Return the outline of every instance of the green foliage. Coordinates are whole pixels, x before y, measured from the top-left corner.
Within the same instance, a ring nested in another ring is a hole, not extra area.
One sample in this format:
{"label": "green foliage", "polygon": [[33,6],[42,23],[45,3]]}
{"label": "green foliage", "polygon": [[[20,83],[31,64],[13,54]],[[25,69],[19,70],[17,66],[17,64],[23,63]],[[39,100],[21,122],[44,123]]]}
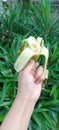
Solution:
{"label": "green foliage", "polygon": [[[46,84],[46,86],[44,90],[41,95],[41,96],[36,105],[29,124],[29,130],[58,130],[59,128],[59,86],[59,27],[59,20],[58,11],[56,8],[53,13],[51,10],[52,7],[48,1],[49,0],[41,0],[41,2],[37,4],[36,4],[31,0],[29,0],[30,4],[29,4],[24,8],[23,2],[21,0],[18,5],[14,4],[13,6],[10,2],[8,7],[3,6],[3,11],[2,15],[0,12],[0,122],[2,122],[9,109],[12,104],[16,94],[17,90],[17,82],[18,74],[14,69],[14,64],[19,54],[19,48],[21,44],[21,41],[31,35],[36,37],[41,36],[44,38],[45,44],[48,48],[50,53],[49,58],[48,66],[49,72],[49,78]],[[55,15],[55,12],[57,12],[57,15]]]}

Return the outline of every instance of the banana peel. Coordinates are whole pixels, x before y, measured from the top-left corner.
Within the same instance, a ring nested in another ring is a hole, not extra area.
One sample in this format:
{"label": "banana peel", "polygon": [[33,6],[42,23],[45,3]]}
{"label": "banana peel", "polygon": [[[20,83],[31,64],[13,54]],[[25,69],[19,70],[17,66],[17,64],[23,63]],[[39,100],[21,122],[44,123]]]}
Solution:
{"label": "banana peel", "polygon": [[43,38],[39,37],[36,39],[34,37],[30,36],[30,37],[24,40],[23,40],[20,50],[20,54],[16,61],[14,65],[14,69],[18,72],[22,71],[25,67],[29,61],[30,59],[34,59],[35,61],[39,59],[38,58],[41,56],[39,55],[43,55],[45,57],[44,70],[46,74],[46,80],[48,78],[48,74],[49,72],[47,68],[48,59],[49,55],[49,53],[48,49],[44,46],[44,42]]}

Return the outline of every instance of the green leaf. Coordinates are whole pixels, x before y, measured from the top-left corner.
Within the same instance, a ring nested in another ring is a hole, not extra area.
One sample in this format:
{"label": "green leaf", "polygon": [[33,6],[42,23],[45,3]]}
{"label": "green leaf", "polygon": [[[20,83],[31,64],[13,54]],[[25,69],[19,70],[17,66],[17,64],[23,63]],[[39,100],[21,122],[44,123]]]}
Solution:
{"label": "green leaf", "polygon": [[42,113],[50,125],[49,124],[50,128],[51,128],[55,130],[55,126],[52,120],[49,115],[45,112],[42,112]]}
{"label": "green leaf", "polygon": [[58,86],[57,84],[54,84],[52,88],[50,96],[51,94],[52,96],[55,92]]}

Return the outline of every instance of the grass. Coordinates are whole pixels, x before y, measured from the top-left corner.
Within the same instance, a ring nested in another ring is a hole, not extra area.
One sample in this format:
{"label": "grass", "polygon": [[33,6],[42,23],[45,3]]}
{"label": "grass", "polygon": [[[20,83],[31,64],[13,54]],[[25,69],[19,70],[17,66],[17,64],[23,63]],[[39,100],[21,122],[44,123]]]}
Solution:
{"label": "grass", "polygon": [[44,38],[45,44],[49,50],[50,55],[49,56],[48,68],[49,70],[49,76],[46,86],[44,92],[43,90],[41,96],[36,105],[29,124],[29,130],[58,130],[59,128],[59,116],[58,118],[59,112],[59,30],[58,25],[59,27],[59,21],[58,10],[54,8],[54,12],[57,12],[55,16],[54,15],[53,11],[52,13],[52,8],[49,1],[47,0],[41,0],[40,3],[36,4],[31,0],[30,0],[28,5],[27,7],[25,3],[25,8],[22,1],[21,0],[19,4],[13,6],[11,3],[7,6],[9,7],[3,6],[3,14],[0,13],[0,122],[2,122],[5,116],[9,110],[11,105],[12,104],[16,94],[17,90],[17,80],[18,74],[14,69],[14,64],[19,54],[19,48],[23,39],[24,39],[31,35],[36,37],[41,36]]}

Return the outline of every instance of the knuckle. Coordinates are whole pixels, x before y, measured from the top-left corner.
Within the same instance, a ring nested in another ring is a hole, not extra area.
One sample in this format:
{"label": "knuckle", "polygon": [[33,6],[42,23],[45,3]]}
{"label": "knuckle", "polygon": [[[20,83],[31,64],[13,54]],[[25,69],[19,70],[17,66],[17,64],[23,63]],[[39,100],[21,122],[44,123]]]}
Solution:
{"label": "knuckle", "polygon": [[43,67],[39,67],[38,70],[38,74],[39,76],[42,75],[43,71]]}
{"label": "knuckle", "polygon": [[43,82],[45,79],[45,75],[43,73],[43,77],[42,75],[41,79]]}
{"label": "knuckle", "polygon": [[39,67],[40,71],[44,72],[43,71],[43,67],[41,66]]}

